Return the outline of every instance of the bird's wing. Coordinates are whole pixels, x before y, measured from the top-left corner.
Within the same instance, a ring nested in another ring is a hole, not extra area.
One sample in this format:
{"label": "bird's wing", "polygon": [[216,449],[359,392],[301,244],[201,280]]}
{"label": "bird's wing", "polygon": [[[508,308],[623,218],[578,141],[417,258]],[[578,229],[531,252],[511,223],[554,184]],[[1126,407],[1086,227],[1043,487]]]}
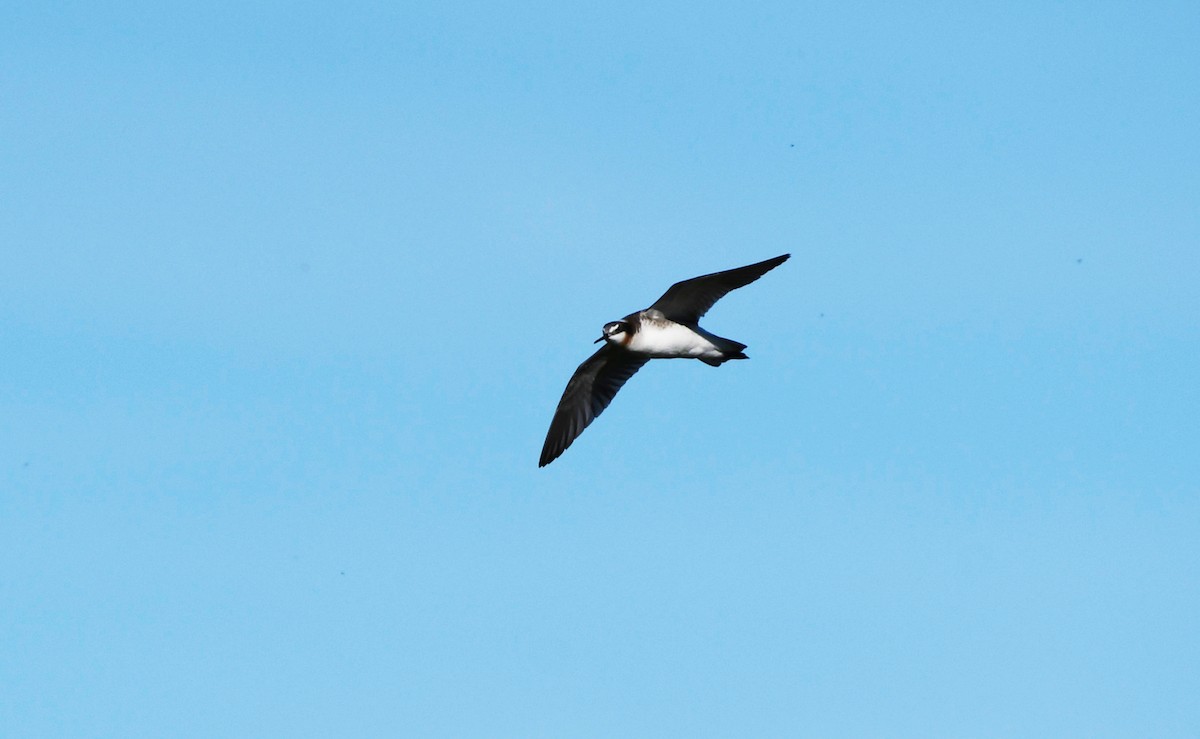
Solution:
{"label": "bird's wing", "polygon": [[625,382],[647,362],[649,358],[606,344],[579,366],[568,383],[558,405],[548,431],[539,462],[539,467],[544,467],[563,453],[593,420],[602,413]]}
{"label": "bird's wing", "polygon": [[730,291],[749,284],[788,259],[790,254],[780,256],[747,266],[710,274],[679,282],[671,286],[649,309],[662,312],[670,320],[687,325],[694,325],[711,307],[714,303]]}

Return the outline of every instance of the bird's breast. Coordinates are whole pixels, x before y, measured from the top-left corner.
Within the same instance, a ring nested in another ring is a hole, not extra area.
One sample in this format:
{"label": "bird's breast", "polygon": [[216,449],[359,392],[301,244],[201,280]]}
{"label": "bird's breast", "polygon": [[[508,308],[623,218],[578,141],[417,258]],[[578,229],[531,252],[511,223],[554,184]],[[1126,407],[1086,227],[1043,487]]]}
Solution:
{"label": "bird's breast", "polygon": [[720,352],[715,345],[702,336],[686,326],[667,320],[642,320],[639,330],[632,337],[627,347],[631,351],[657,358],[694,358],[720,356]]}

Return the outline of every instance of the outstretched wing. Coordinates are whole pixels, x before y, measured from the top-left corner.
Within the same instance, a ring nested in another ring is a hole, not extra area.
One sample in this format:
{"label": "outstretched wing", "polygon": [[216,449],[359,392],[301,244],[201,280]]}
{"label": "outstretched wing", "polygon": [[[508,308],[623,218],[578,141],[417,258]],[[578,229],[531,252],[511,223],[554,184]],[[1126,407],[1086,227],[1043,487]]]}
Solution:
{"label": "outstretched wing", "polygon": [[788,259],[791,254],[785,254],[755,264],[702,276],[679,282],[671,286],[649,309],[661,311],[669,320],[686,325],[694,325],[711,307],[714,303],[730,291],[749,284]]}
{"label": "outstretched wing", "polygon": [[607,343],[580,365],[568,383],[556,410],[548,431],[539,462],[539,467],[544,467],[563,453],[593,420],[600,415],[626,381],[650,359]]}

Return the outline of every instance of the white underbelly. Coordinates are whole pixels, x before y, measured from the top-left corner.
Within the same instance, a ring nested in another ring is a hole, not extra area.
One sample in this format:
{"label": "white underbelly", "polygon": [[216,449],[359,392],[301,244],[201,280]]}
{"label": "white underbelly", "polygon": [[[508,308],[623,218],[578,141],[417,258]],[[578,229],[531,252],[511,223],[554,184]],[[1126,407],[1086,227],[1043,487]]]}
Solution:
{"label": "white underbelly", "polygon": [[664,323],[644,321],[638,332],[634,334],[628,346],[629,350],[659,358],[680,358],[721,357],[721,353],[713,343],[685,326],[671,322]]}

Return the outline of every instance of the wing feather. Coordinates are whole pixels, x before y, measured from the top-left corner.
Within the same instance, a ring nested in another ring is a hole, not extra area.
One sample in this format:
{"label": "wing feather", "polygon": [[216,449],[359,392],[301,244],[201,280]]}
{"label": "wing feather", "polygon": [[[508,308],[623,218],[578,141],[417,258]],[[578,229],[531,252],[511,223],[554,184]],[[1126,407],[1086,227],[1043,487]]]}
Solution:
{"label": "wing feather", "polygon": [[545,440],[538,467],[544,467],[563,453],[593,420],[600,415],[626,381],[648,361],[649,357],[638,355],[621,348],[607,344],[579,365],[566,387],[557,407]]}
{"label": "wing feather", "polygon": [[671,286],[649,309],[661,311],[669,320],[686,325],[693,325],[722,297],[731,291],[749,284],[788,259],[790,254],[780,256],[747,266],[705,275],[679,282]]}

